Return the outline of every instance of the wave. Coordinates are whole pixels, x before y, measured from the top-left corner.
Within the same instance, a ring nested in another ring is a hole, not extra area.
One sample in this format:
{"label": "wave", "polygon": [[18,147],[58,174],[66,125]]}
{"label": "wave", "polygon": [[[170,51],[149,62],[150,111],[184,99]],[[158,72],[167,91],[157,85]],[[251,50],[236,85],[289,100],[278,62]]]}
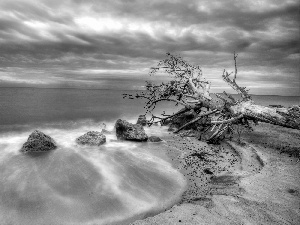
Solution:
{"label": "wave", "polygon": [[[158,145],[151,145],[144,143],[118,141],[113,133],[107,135],[107,143],[99,147],[83,147],[76,144],[75,139],[89,130],[101,131],[104,126],[108,130],[113,130],[114,123],[110,122],[100,122],[96,123],[91,120],[83,120],[78,122],[56,123],[44,125],[37,128],[46,134],[51,136],[58,144],[58,149],[49,152],[35,157],[27,154],[23,154],[19,151],[34,127],[28,127],[24,130],[7,132],[0,134],[0,220],[5,224],[38,224],[46,222],[50,224],[121,224],[142,218],[149,213],[158,212],[172,205],[178,201],[186,186],[185,178],[161,155],[156,153],[166,147],[162,144]],[[167,131],[159,128],[146,128],[149,134],[163,133]]]}

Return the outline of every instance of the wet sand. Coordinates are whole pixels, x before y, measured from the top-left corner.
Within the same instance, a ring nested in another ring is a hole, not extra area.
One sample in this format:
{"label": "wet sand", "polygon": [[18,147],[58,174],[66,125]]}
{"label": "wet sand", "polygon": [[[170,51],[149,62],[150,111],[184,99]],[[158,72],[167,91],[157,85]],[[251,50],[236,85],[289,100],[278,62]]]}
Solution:
{"label": "wet sand", "polygon": [[182,197],[181,202],[166,211],[155,216],[134,222],[133,225],[156,224],[254,224],[300,224],[300,164],[299,160],[300,144],[300,131],[278,127],[262,123],[255,127],[253,132],[242,134],[242,145],[234,141],[228,141],[218,145],[209,145],[192,137],[182,137],[170,134],[163,137],[167,148],[163,148],[173,166],[184,175],[188,182],[188,187]]}

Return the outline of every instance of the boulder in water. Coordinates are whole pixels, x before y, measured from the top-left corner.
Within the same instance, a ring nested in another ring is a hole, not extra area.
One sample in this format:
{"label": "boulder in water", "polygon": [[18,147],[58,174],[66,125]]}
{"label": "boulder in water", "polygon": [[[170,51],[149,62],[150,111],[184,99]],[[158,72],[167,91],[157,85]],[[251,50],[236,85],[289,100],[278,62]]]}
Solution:
{"label": "boulder in water", "polygon": [[27,141],[23,144],[22,148],[20,151],[25,153],[28,152],[46,152],[52,150],[53,150],[58,147],[57,146],[54,140],[49,136],[41,132],[41,131],[36,130],[30,134]]}
{"label": "boulder in water", "polygon": [[139,115],[138,119],[136,124],[139,124],[143,126],[146,126],[147,124],[146,116],[144,115]]}
{"label": "boulder in water", "polygon": [[125,140],[138,141],[147,141],[148,137],[142,125],[138,124],[133,124],[126,121],[127,120],[118,119],[115,124],[116,132],[117,139]]}
{"label": "boulder in water", "polygon": [[162,140],[162,139],[156,136],[150,136],[148,139],[148,141],[153,142],[161,142]]}
{"label": "boulder in water", "polygon": [[102,132],[94,131],[90,131],[85,134],[81,136],[76,139],[76,142],[81,145],[98,146],[99,146],[105,143],[106,141],[106,137]]}

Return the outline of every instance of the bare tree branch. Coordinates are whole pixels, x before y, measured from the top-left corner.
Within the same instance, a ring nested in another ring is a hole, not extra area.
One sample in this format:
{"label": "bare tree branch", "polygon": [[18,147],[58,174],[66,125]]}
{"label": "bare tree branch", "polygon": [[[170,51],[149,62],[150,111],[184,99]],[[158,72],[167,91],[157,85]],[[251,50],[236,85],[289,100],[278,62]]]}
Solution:
{"label": "bare tree branch", "polygon": [[174,99],[164,98],[160,98],[162,99],[158,99],[152,102],[149,107],[153,106],[151,105],[158,103],[156,102],[165,101],[172,101],[182,105],[188,108],[192,108],[192,106],[188,104],[178,100]]}
{"label": "bare tree branch", "polygon": [[237,59],[236,61],[237,57],[239,55],[234,52],[234,58],[235,68],[235,72],[233,80],[233,82],[235,82],[237,75]]}

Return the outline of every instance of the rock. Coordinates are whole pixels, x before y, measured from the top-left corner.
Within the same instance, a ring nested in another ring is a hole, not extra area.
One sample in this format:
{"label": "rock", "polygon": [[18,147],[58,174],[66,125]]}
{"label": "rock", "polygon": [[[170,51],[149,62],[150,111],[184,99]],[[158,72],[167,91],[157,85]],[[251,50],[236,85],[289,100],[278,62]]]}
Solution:
{"label": "rock", "polygon": [[90,131],[85,134],[81,136],[76,139],[76,142],[81,145],[98,146],[99,146],[105,143],[106,141],[106,137],[102,132],[94,131]]}
{"label": "rock", "polygon": [[125,140],[138,141],[147,141],[148,137],[142,125],[138,124],[134,124],[130,123],[125,120],[118,119],[115,124],[116,132],[117,139]]}
{"label": "rock", "polygon": [[148,141],[153,142],[158,142],[162,141],[162,139],[156,136],[150,136],[148,139]]}
{"label": "rock", "polygon": [[270,107],[277,108],[284,108],[284,106],[280,105],[269,105]]}
{"label": "rock", "polygon": [[139,124],[143,126],[146,126],[147,124],[146,116],[144,115],[139,115],[138,119],[136,124]]}
{"label": "rock", "polygon": [[57,146],[54,140],[49,136],[41,132],[41,131],[36,130],[30,134],[27,140],[23,145],[21,150],[20,151],[25,153],[28,152],[45,152],[56,149],[57,147]]}

